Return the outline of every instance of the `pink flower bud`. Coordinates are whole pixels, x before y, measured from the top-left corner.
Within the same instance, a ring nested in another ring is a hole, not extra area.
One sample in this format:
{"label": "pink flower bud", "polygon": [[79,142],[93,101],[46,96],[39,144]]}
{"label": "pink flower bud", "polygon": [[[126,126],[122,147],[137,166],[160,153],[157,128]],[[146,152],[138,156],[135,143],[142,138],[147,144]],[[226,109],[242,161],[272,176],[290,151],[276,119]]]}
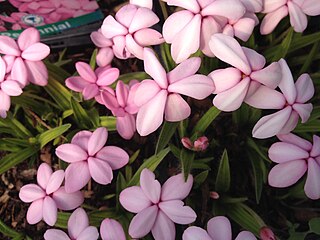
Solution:
{"label": "pink flower bud", "polygon": [[218,193],[214,191],[213,191],[211,192],[210,193],[210,198],[214,199],[215,200],[219,199],[220,197]]}
{"label": "pink flower bud", "polygon": [[209,145],[208,138],[204,136],[200,137],[194,142],[194,150],[197,151],[202,151],[206,150],[206,149],[208,146]]}
{"label": "pink flower bud", "polygon": [[186,148],[191,150],[192,148],[193,150],[193,145],[190,139],[186,137],[183,137],[181,140],[182,145]]}
{"label": "pink flower bud", "polygon": [[260,230],[260,236],[261,240],[276,240],[275,236],[271,229],[267,227],[262,227]]}

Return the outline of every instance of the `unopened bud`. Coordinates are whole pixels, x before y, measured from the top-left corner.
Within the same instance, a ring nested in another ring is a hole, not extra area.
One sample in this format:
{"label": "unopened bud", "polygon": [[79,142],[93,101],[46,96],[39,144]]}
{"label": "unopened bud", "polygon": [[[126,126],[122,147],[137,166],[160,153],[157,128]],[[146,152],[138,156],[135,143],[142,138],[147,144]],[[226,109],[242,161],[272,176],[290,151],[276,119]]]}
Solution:
{"label": "unopened bud", "polygon": [[219,197],[220,197],[218,193],[214,191],[210,192],[210,198],[214,199],[215,200],[219,199]]}
{"label": "unopened bud", "polygon": [[261,240],[276,240],[275,236],[273,232],[270,228],[266,227],[262,227],[260,230],[260,236]]}
{"label": "unopened bud", "polygon": [[209,144],[208,138],[204,136],[200,137],[194,142],[194,149],[197,151],[202,151],[206,150]]}
{"label": "unopened bud", "polygon": [[181,140],[182,145],[186,148],[190,150],[194,149],[193,148],[193,145],[190,139],[186,137],[183,137]]}

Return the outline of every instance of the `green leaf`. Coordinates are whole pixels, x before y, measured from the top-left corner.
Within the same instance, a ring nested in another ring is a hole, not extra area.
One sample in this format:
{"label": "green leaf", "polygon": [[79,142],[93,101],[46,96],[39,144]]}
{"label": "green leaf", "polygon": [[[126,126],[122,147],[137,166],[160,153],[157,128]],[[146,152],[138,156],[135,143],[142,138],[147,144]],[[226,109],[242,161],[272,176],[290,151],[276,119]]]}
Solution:
{"label": "green leaf", "polygon": [[173,59],[172,58],[170,50],[170,45],[166,43],[164,43],[160,45],[160,47],[161,59],[162,59],[165,66],[167,72],[171,71],[176,65]]}
{"label": "green leaf", "polygon": [[85,129],[89,129],[93,127],[93,125],[88,114],[84,108],[76,101],[72,98],[71,97],[70,105],[71,103],[71,108],[73,111],[76,121],[79,126],[80,127]]}
{"label": "green leaf", "polygon": [[138,149],[134,154],[133,153],[129,159],[129,164],[131,164],[136,160],[140,153],[140,149]]}
{"label": "green leaf", "polygon": [[116,129],[116,117],[112,116],[101,116],[100,119],[100,124],[102,127],[106,127],[108,130],[109,131],[115,131]]}
{"label": "green leaf", "polygon": [[307,58],[304,62],[304,63],[301,69],[300,70],[299,75],[300,75],[306,72],[309,68],[314,60],[314,59],[316,55],[319,51],[319,41],[315,43],[314,44],[310,52],[308,53]]}
{"label": "green leaf", "polygon": [[126,180],[122,173],[120,171],[117,177],[116,186],[116,197],[117,201],[116,205],[116,209],[119,210],[120,206],[119,199],[120,192],[124,189],[125,189],[127,185]]}
{"label": "green leaf", "polygon": [[216,187],[215,188],[217,192],[226,192],[229,190],[230,186],[231,177],[230,174],[230,169],[228,155],[226,149],[225,149],[221,157],[218,171],[215,184]]}
{"label": "green leaf", "polygon": [[[147,73],[143,72],[131,72],[129,73],[128,73],[120,75],[118,79],[123,81],[123,82],[127,84],[132,80],[137,80],[139,81],[144,80],[149,78],[149,75]],[[116,82],[111,85],[112,88],[115,88],[117,83]]]}
{"label": "green leaf", "polygon": [[293,28],[291,28],[287,35],[282,42],[274,52],[275,54],[272,60],[273,61],[278,61],[282,58],[284,58],[287,54],[291,44],[293,36],[294,30],[293,32]]}
{"label": "green leaf", "polygon": [[254,179],[255,195],[257,204],[259,204],[262,192],[264,181],[265,183],[266,179],[264,179],[264,171],[266,171],[266,168],[263,161],[260,157],[255,157],[255,155],[248,154],[249,159],[251,163],[253,169]]}
{"label": "green leaf", "polygon": [[187,180],[190,173],[192,169],[192,167],[194,160],[195,156],[195,152],[187,150],[188,149],[183,148],[182,150],[181,148],[180,157],[181,165],[183,174],[184,174],[185,181]]}
{"label": "green leaf", "polygon": [[203,134],[210,125],[215,118],[219,115],[221,111],[215,107],[213,105],[202,117],[198,122],[194,128],[192,132],[192,136],[191,139],[195,138],[199,133],[202,134]]}
{"label": "green leaf", "polygon": [[96,58],[98,50],[99,49],[95,49],[92,54],[90,60],[89,64],[92,69],[94,70],[96,66]]}
{"label": "green leaf", "polygon": [[312,218],[309,222],[309,227],[312,232],[317,234],[320,235],[320,218]]}
{"label": "green leaf", "polygon": [[194,188],[196,188],[200,187],[202,183],[206,180],[208,176],[209,170],[205,170],[207,171],[204,171],[195,176],[194,181]]}
{"label": "green leaf", "polygon": [[259,145],[257,145],[255,141],[250,137],[248,137],[247,140],[246,145],[257,153],[261,158],[270,163],[271,163],[271,160],[268,158],[267,153],[266,151],[263,151],[263,149],[261,149]]}
{"label": "green leaf", "polygon": [[20,122],[17,120],[10,114],[6,119],[4,119],[0,118],[0,127],[1,125],[3,126],[11,129],[10,134],[13,136],[21,138],[25,138],[32,137],[32,133]]}
{"label": "green leaf", "polygon": [[17,232],[9,227],[0,220],[0,232],[6,236],[12,238],[18,238],[22,239],[23,237],[23,235],[22,234]]}
{"label": "green leaf", "polygon": [[174,134],[179,124],[179,122],[169,122],[165,121],[162,127],[156,146],[155,154],[159,153],[159,152],[167,146],[171,138]]}
{"label": "green leaf", "polygon": [[42,133],[38,136],[38,141],[40,144],[40,148],[42,148],[48,143],[56,138],[60,136],[68,130],[71,126],[71,124],[67,124],[51,129],[50,129]]}
{"label": "green leaf", "polygon": [[34,147],[35,146],[31,146],[29,147],[24,149],[18,152],[16,152],[8,154],[0,160],[0,174],[1,174],[20,163],[26,159],[29,158],[35,154],[40,150]]}
{"label": "green leaf", "polygon": [[136,185],[139,183],[140,175],[141,171],[146,168],[147,168],[153,172],[162,161],[170,151],[170,149],[169,147],[162,150],[157,154],[154,155],[144,161],[143,163],[136,172],[128,184],[128,188],[130,186]]}

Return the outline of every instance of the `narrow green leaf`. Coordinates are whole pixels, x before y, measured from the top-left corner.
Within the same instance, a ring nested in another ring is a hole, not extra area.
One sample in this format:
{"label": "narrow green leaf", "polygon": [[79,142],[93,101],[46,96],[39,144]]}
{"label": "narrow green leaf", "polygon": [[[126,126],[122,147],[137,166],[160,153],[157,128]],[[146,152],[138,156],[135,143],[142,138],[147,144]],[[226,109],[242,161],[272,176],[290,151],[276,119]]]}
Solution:
{"label": "narrow green leaf", "polygon": [[8,237],[15,238],[19,237],[23,237],[23,235],[17,232],[11,228],[9,227],[0,220],[0,232],[6,236]]}
{"label": "narrow green leaf", "polygon": [[100,125],[107,128],[109,132],[110,131],[115,131],[116,129],[116,117],[112,116],[101,116],[100,119]]}
{"label": "narrow green leaf", "polygon": [[38,141],[40,144],[40,148],[42,148],[48,143],[54,139],[60,136],[65,132],[71,127],[71,124],[67,124],[51,129],[50,129],[42,133],[38,136]]}
{"label": "narrow green leaf", "polygon": [[202,117],[198,122],[194,128],[192,132],[192,137],[190,138],[195,138],[196,135],[200,133],[201,134],[203,134],[205,131],[210,125],[215,118],[219,115],[221,111],[215,107],[213,105]]}
{"label": "narrow green leaf", "polygon": [[10,128],[10,134],[13,136],[21,138],[25,138],[32,137],[32,133],[20,122],[16,119],[15,119],[10,113],[6,119],[4,119],[0,118],[0,124],[5,127]]}
{"label": "narrow green leaf", "polygon": [[95,69],[96,65],[96,58],[98,50],[97,47],[93,52],[91,56],[89,64],[93,70]]}
{"label": "narrow green leaf", "polygon": [[320,42],[319,41],[315,43],[314,44],[311,50],[308,54],[307,56],[308,56],[300,70],[299,75],[300,75],[306,72],[309,68],[314,60],[314,59],[316,55],[319,51],[319,44]]}
{"label": "narrow green leaf", "polygon": [[320,218],[312,218],[309,222],[309,227],[312,232],[317,234],[320,235]]}
{"label": "narrow green leaf", "polygon": [[270,163],[271,161],[268,157],[267,152],[260,148],[259,144],[258,146],[257,143],[250,137],[248,137],[247,140],[246,145],[257,153],[261,158],[265,160],[265,161]]}
{"label": "narrow green leaf", "polygon": [[132,178],[129,182],[128,184],[128,188],[130,186],[136,185],[139,183],[140,175],[141,171],[146,168],[147,168],[153,172],[162,161],[170,151],[170,149],[169,147],[162,150],[157,154],[156,154],[145,160],[143,164],[141,165]]}
{"label": "narrow green leaf", "polygon": [[249,159],[251,163],[253,169],[254,179],[255,195],[257,204],[259,204],[262,192],[263,186],[263,185],[265,181],[263,173],[263,168],[266,168],[263,161],[260,157],[255,157],[255,155],[248,154]]}
{"label": "narrow green leaf", "polygon": [[84,108],[76,101],[72,98],[71,99],[70,103],[71,105],[71,110],[72,108],[77,124],[78,122],[79,127],[85,128],[89,129],[93,127],[93,125],[88,114]]}
{"label": "narrow green leaf", "polygon": [[133,153],[129,159],[129,166],[131,164],[136,160],[140,153],[140,149],[138,149],[134,154]]}
{"label": "narrow green leaf", "polygon": [[127,185],[126,180],[122,173],[120,171],[117,177],[116,186],[116,197],[117,201],[116,205],[116,209],[119,210],[120,206],[119,200],[119,196],[121,192],[124,188],[126,188]]}
{"label": "narrow green leaf", "polygon": [[193,164],[195,156],[195,152],[188,150],[184,148],[182,148],[180,154],[180,159],[181,163],[182,171],[184,175],[185,180],[187,180],[190,173],[192,169]]}
{"label": "narrow green leaf", "polygon": [[172,58],[170,50],[170,45],[166,43],[162,44],[160,46],[161,59],[162,59],[165,66],[167,72],[171,71],[176,65],[173,59]]}
{"label": "narrow green leaf", "polygon": [[0,174],[4,173],[12,167],[13,167],[30,157],[37,153],[39,149],[35,148],[34,146],[30,146],[30,147],[24,149],[18,152],[11,153],[7,155],[0,160]]}
{"label": "narrow green leaf", "polygon": [[179,122],[169,122],[165,121],[162,127],[156,146],[155,154],[159,153],[159,152],[167,146],[170,140],[174,134],[179,124]]}
{"label": "narrow green leaf", "polygon": [[292,41],[294,30],[293,32],[293,28],[291,28],[287,35],[282,42],[278,47],[276,51],[274,52],[275,54],[272,60],[273,61],[277,61],[286,56],[290,47]]}
{"label": "narrow green leaf", "polygon": [[218,171],[216,179],[216,188],[215,188],[217,192],[226,192],[229,190],[230,186],[231,177],[230,174],[230,169],[228,155],[226,149],[223,152],[222,157],[221,157]]}
{"label": "narrow green leaf", "polygon": [[194,181],[194,188],[196,188],[200,187],[202,183],[206,180],[208,176],[209,170],[205,170],[207,171],[204,171],[195,176]]}

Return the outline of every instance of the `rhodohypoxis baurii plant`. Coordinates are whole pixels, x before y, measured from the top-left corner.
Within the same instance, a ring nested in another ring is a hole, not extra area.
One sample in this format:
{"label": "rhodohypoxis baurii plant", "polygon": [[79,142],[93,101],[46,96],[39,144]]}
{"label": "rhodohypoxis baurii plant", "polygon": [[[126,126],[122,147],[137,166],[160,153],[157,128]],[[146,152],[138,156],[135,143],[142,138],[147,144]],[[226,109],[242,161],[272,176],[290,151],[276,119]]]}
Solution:
{"label": "rhodohypoxis baurii plant", "polygon": [[155,174],[148,169],[144,169],[141,173],[140,178],[140,186],[134,186],[124,189],[120,194],[119,200],[122,206],[127,210],[133,213],[137,213],[131,221],[129,228],[129,233],[132,238],[141,238],[151,232],[155,240],[174,240],[176,233],[174,223],[183,224],[188,224],[194,222],[197,216],[195,212],[189,206],[185,206],[182,200],[186,198],[191,190],[193,182],[193,178],[190,174],[186,182],[184,180],[183,174],[179,174],[171,177],[161,186],[157,180],[155,180]]}
{"label": "rhodohypoxis baurii plant", "polygon": [[98,52],[96,56],[96,62],[99,67],[104,67],[110,64],[114,56],[113,49],[112,50],[113,42],[109,39],[108,39],[101,33],[101,29],[97,30],[99,31],[95,31],[90,34],[90,37],[93,43],[99,48]]}
{"label": "rhodohypoxis baurii plant", "polygon": [[68,220],[68,235],[64,232],[62,230],[54,229],[50,229],[45,232],[44,237],[45,240],[96,240],[99,238],[99,234],[97,228],[92,226],[89,226],[89,220],[87,215],[85,211],[81,208],[77,208],[71,215]]}
{"label": "rhodohypoxis baurii plant", "polygon": [[56,223],[57,219],[57,209],[66,210],[70,210],[74,209],[78,207],[83,203],[84,199],[83,194],[79,191],[75,191],[71,193],[67,193],[64,186],[61,186],[64,179],[65,174],[63,170],[58,170],[53,172],[50,166],[46,163],[42,163],[39,167],[37,173],[37,184],[29,184],[25,185],[20,189],[19,196],[22,201],[27,203],[31,203],[27,213],[27,220],[29,224],[35,224],[43,219],[48,225],[52,226]]}
{"label": "rhodohypoxis baurii plant", "polygon": [[273,162],[278,163],[269,171],[268,181],[271,186],[283,188],[295,184],[307,171],[307,176],[304,188],[306,195],[311,199],[315,200],[320,198],[320,138],[314,134],[312,143],[296,135],[290,133],[287,135],[277,135],[281,142],[274,143],[269,149],[269,157]]}
{"label": "rhodohypoxis baurii plant", "polygon": [[[182,239],[185,240],[232,240],[232,232],[231,225],[229,219],[223,216],[218,216],[210,219],[207,224],[207,231],[199,227],[193,226],[186,229],[183,234]],[[257,239],[251,232],[247,231],[241,231],[234,240],[255,240]]]}
{"label": "rhodohypoxis baurii plant", "polygon": [[79,132],[72,138],[71,143],[63,144],[56,148],[56,155],[64,161],[70,163],[65,172],[65,188],[67,192],[74,192],[79,190],[87,184],[91,177],[98,183],[106,185],[112,181],[113,177],[113,173],[112,171],[120,168],[127,164],[129,160],[128,154],[121,148],[114,146],[105,146],[108,136],[107,128],[101,127],[92,132],[84,130]]}
{"label": "rhodohypoxis baurii plant", "polygon": [[196,73],[200,67],[201,62],[200,58],[194,57],[182,62],[174,69],[168,73],[164,69],[151,49],[145,48],[144,53],[144,69],[154,80],[146,80],[142,81],[136,91],[134,101],[139,108],[137,115],[137,130],[140,135],[145,136],[153,132],[162,124],[164,114],[166,120],[172,122],[180,121],[188,117],[191,113],[191,109],[187,102],[182,97],[180,94],[188,96],[197,99],[203,99],[209,96],[214,91],[214,85],[212,81],[209,77]]}

